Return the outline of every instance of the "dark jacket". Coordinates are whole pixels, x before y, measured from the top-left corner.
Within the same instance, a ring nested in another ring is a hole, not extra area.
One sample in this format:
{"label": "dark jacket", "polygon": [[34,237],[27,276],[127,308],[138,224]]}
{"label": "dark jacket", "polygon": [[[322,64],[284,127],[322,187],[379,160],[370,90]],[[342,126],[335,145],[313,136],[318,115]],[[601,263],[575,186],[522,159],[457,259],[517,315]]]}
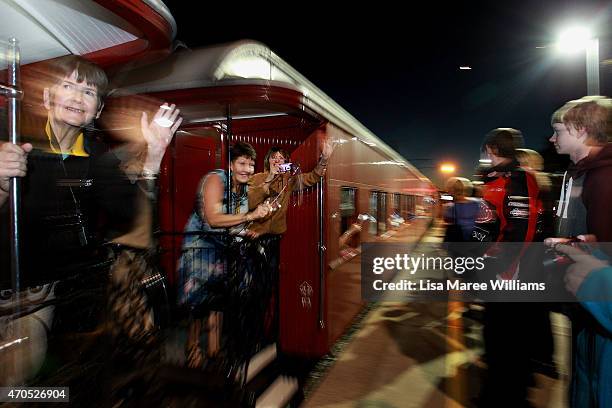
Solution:
{"label": "dark jacket", "polygon": [[[575,342],[573,346],[574,373],[572,377],[571,392],[571,407],[608,406],[612,398],[612,389],[609,385],[612,371],[609,363],[612,347],[612,339],[610,329],[610,302],[596,302],[584,300],[596,298],[595,293],[609,291],[610,279],[610,268],[592,272],[585,280],[576,296],[584,309],[572,310],[572,328],[575,333]],[[586,233],[596,235],[599,242],[612,242],[612,212],[610,207],[612,203],[612,144],[608,143],[596,153],[590,154],[576,164],[571,164],[564,178],[564,184],[558,212],[560,226],[567,225],[561,231],[562,236],[573,236]],[[602,250],[610,248],[603,245]]]}
{"label": "dark jacket", "polygon": [[[119,160],[95,134],[86,133],[84,147],[89,157],[70,156],[63,160],[61,155],[49,152],[43,124],[39,124],[38,134],[25,133],[24,141],[34,142],[35,147],[28,157],[28,173],[22,180],[22,199],[20,233],[21,237],[21,287],[46,283],[62,278],[65,274],[76,273],[104,258],[100,245],[104,240],[128,230],[136,212],[137,185],[131,183],[119,168]],[[8,202],[0,211],[0,216],[7,221],[0,224],[0,266],[2,270],[0,281],[2,287],[8,287],[11,281],[10,270],[9,206]]]}
{"label": "dark jacket", "polygon": [[583,186],[582,199],[587,211],[587,230],[589,234],[595,234],[599,242],[612,242],[612,143],[608,143],[596,154],[588,156],[577,163],[571,170],[578,177],[585,175]]}

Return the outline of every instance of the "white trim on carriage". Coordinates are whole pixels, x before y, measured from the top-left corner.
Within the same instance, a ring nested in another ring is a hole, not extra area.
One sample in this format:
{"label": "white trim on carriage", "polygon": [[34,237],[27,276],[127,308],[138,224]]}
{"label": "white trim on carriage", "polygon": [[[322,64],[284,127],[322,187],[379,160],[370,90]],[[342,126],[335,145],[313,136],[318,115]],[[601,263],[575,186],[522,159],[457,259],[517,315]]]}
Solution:
{"label": "white trim on carriage", "polygon": [[[112,11],[93,1],[71,0],[0,0],[0,13],[2,20],[0,27],[0,39],[4,40],[14,36],[19,42],[21,53],[21,64],[27,64],[70,54],[83,55],[102,50],[133,41],[143,36],[142,32]],[[144,0],[148,7],[165,19],[172,29],[171,38],[173,39],[176,33],[176,23],[166,6],[160,0]]]}

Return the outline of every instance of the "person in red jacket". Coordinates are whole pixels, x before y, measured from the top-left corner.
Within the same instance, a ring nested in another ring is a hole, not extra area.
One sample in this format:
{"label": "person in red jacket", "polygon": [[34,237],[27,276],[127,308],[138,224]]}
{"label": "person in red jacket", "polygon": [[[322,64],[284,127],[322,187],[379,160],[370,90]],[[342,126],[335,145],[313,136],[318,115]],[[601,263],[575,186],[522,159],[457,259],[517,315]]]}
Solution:
{"label": "person in red jacket", "polygon": [[[482,197],[495,212],[499,223],[499,230],[492,233],[491,239],[495,242],[486,252],[494,261],[488,265],[496,272],[486,279],[501,280],[534,280],[533,267],[527,267],[526,257],[530,255],[530,243],[539,239],[536,226],[540,201],[538,185],[533,173],[521,168],[517,160],[517,149],[524,147],[521,131],[510,128],[498,128],[488,133],[484,140],[482,149],[491,161],[491,167],[487,169],[483,179]],[[485,344],[485,360],[487,364],[487,374],[479,402],[481,407],[528,407],[527,392],[534,379],[534,373],[544,365],[552,365],[552,337],[548,309],[537,303],[518,303],[502,298],[497,302],[490,302],[485,305],[483,336]],[[516,243],[511,247],[503,243]]]}

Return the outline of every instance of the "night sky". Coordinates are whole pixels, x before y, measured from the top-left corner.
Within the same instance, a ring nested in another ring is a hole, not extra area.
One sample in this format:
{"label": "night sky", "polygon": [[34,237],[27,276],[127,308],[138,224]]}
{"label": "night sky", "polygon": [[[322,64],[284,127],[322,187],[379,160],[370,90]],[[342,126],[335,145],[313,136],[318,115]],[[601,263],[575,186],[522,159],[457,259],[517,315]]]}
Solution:
{"label": "night sky", "polygon": [[[341,11],[327,3],[252,3],[248,6],[218,6],[202,3],[202,9],[194,12],[193,2],[166,1],[178,25],[177,39],[192,48],[243,39],[252,39],[264,43],[342,106],[372,131],[435,181],[439,182],[436,165],[447,159],[459,164],[459,175],[470,176],[479,158],[481,140],[488,131],[497,127],[515,127],[523,132],[528,147],[541,150],[548,146],[550,114],[568,100],[579,98],[586,93],[585,53],[568,58],[556,56],[551,48],[535,48],[554,42],[561,25],[567,22],[585,22],[592,25],[600,38],[600,57],[602,61],[612,58],[612,34],[609,28],[612,18],[612,2],[542,1],[504,1],[405,2],[400,11],[396,3],[369,2],[365,5],[347,3]],[[612,94],[612,65],[601,66],[601,94]],[[472,71],[459,71],[459,65],[471,65]]]}

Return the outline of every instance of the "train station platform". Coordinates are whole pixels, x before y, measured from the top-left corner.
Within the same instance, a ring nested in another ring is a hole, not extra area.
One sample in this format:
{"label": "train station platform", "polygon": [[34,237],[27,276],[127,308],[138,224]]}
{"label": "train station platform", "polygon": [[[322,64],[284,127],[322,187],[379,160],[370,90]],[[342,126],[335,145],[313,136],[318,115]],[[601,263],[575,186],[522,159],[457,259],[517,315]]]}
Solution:
{"label": "train station platform", "polygon": [[[481,357],[483,353],[482,324],[478,318],[478,312],[464,313],[470,306],[459,302],[432,302],[424,303],[388,301],[384,300],[372,306],[341,351],[334,356],[334,361],[325,372],[317,375],[320,380],[312,380],[305,390],[306,398],[303,406],[311,408],[376,407],[392,408],[409,407],[475,407],[482,380],[486,373],[486,366]],[[530,391],[530,400],[535,407],[567,407],[567,382],[569,375],[569,355],[570,337],[569,322],[563,315],[552,313],[556,360],[560,375],[558,380],[538,374],[535,385]],[[440,224],[434,223],[423,237],[420,243],[433,243],[442,241],[444,229]]]}

